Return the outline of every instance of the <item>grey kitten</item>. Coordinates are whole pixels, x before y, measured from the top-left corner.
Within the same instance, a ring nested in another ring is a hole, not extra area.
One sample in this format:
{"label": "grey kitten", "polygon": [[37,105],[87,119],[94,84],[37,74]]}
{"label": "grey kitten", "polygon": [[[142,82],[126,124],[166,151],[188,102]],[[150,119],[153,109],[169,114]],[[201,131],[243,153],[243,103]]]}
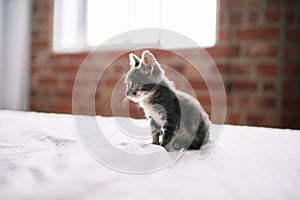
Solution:
{"label": "grey kitten", "polygon": [[144,51],[141,58],[132,53],[129,55],[131,68],[126,76],[126,96],[133,101],[139,104],[144,110],[146,117],[150,120],[153,143],[163,146],[168,151],[184,149],[199,149],[208,140],[210,121],[207,114],[195,98],[187,94],[176,89],[173,83],[165,76],[165,72],[150,51]]}

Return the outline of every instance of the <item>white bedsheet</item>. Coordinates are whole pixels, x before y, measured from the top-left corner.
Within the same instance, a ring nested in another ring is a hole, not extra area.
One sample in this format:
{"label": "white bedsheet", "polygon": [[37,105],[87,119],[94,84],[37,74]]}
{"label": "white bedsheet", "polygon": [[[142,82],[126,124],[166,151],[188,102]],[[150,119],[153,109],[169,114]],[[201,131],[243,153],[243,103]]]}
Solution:
{"label": "white bedsheet", "polygon": [[[291,199],[300,200],[300,130],[276,129],[225,125],[222,136],[213,151],[203,160],[199,159],[199,151],[186,151],[178,162],[162,170],[153,173],[136,175],[120,173],[102,165],[92,158],[82,146],[75,131],[73,115],[50,114],[29,112],[0,111],[0,199],[135,199],[226,199],[230,200],[239,199],[245,200],[262,199]],[[106,126],[114,126],[113,118],[100,118],[106,122]],[[144,123],[142,120],[136,123]]]}

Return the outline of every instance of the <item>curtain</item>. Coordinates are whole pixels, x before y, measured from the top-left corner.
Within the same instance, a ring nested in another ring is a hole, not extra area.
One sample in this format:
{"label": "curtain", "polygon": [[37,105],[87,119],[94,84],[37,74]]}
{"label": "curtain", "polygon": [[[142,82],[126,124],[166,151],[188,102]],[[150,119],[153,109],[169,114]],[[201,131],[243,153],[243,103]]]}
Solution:
{"label": "curtain", "polygon": [[29,81],[30,59],[30,33],[31,27],[30,23],[31,17],[31,0],[0,0],[0,109],[28,110],[29,104]]}

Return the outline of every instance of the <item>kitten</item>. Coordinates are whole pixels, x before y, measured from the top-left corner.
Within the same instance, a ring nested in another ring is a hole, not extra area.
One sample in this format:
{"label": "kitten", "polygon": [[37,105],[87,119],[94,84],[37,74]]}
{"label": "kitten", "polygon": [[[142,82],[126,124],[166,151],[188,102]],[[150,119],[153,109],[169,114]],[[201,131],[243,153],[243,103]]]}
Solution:
{"label": "kitten", "polygon": [[210,121],[206,113],[195,98],[187,94],[176,89],[174,85],[165,75],[164,71],[153,55],[147,50],[142,53],[141,59],[132,53],[129,55],[131,68],[127,74],[125,82],[126,86],[126,96],[133,101],[139,104],[144,110],[146,116],[150,121],[153,144],[161,145],[168,151],[184,149],[199,149],[208,140]]}

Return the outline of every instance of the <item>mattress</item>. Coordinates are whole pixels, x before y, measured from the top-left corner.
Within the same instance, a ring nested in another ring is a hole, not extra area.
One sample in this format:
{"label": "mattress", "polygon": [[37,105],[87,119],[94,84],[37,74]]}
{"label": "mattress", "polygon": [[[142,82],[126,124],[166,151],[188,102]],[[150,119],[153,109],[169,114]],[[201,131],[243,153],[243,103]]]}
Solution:
{"label": "mattress", "polygon": [[[117,199],[240,199],[246,200],[261,199],[300,199],[300,130],[294,130],[243,126],[223,125],[222,133],[214,147],[205,157],[201,157],[200,151],[183,151],[179,159],[166,167],[149,173],[136,174],[121,172],[106,165],[95,158],[80,139],[73,115],[47,113],[24,112],[0,110],[0,193],[1,199]],[[150,151],[156,150],[164,154],[168,154],[160,146],[148,144],[147,140],[139,143],[122,136],[115,124],[116,117],[106,117],[96,116],[95,119],[101,123],[110,134],[106,135],[115,146],[119,146],[121,150],[136,151]],[[147,120],[135,120],[136,123],[147,128]],[[126,122],[127,118],[119,118],[117,120]]]}

